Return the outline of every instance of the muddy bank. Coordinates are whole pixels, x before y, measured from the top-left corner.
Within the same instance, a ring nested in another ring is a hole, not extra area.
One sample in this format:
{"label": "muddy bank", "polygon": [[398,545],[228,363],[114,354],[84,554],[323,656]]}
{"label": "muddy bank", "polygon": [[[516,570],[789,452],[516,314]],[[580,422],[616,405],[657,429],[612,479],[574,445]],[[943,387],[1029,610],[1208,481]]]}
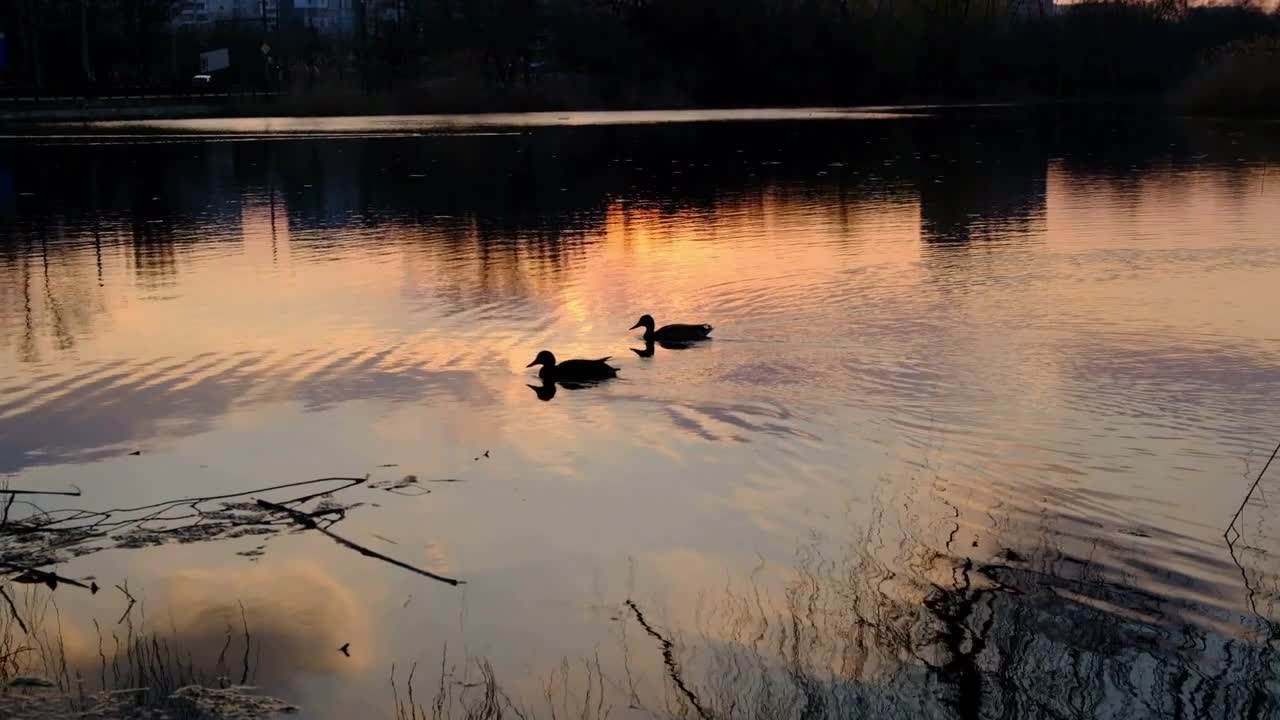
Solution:
{"label": "muddy bank", "polygon": [[156,704],[138,703],[138,697],[146,693],[144,689],[116,690],[83,697],[61,692],[49,681],[33,677],[16,679],[0,690],[0,716],[9,720],[68,720],[72,718],[110,718],[120,720],[164,720],[180,718],[206,720],[249,720],[299,712],[298,708],[275,698],[252,694],[252,688],[240,687],[217,689],[194,685],[180,688]]}

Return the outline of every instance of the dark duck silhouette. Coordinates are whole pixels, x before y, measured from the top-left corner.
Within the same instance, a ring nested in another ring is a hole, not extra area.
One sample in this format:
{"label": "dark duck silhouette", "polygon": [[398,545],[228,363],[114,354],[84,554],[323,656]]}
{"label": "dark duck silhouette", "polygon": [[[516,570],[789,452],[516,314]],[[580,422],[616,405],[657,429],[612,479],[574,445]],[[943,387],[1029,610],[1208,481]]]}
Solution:
{"label": "dark duck silhouette", "polygon": [[676,346],[708,339],[713,327],[707,324],[670,324],[655,329],[655,321],[651,315],[645,314],[629,329],[645,328],[644,339],[647,343],[656,342],[662,346],[672,345]]}
{"label": "dark duck silhouette", "polygon": [[607,364],[608,357],[593,360],[579,359],[572,359],[557,363],[553,353],[543,349],[527,367],[542,365],[538,376],[546,382],[577,383],[599,381],[616,377],[618,369]]}

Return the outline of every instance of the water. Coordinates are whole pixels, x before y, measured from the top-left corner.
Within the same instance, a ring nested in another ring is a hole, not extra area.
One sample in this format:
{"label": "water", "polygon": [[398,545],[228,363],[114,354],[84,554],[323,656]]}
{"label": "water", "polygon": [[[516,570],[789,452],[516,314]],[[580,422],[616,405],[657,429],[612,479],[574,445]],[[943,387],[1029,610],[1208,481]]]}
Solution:
{"label": "water", "polygon": [[[1221,535],[1280,435],[1280,177],[1275,126],[990,108],[966,111],[535,117],[521,118],[184,122],[44,128],[0,148],[0,468],[11,488],[82,490],[81,497],[31,497],[42,508],[119,508],[336,476],[371,477],[339,498],[353,506],[331,531],[400,562],[466,581],[454,587],[357,553],[314,531],[170,542],[99,543],[55,567],[61,577],[95,579],[103,591],[10,585],[45,628],[58,624],[67,661],[100,684],[99,633],[152,632],[186,651],[205,674],[239,680],[245,663],[260,690],[302,705],[306,717],[393,716],[415,662],[416,701],[428,706],[440,686],[459,704],[479,702],[487,670],[519,706],[618,717],[1168,717],[1280,717],[1276,525],[1266,508],[1280,475],[1264,477],[1229,546]],[[563,358],[612,356],[621,378],[598,387],[547,393],[526,364],[543,348]],[[644,357],[634,322],[644,312],[663,322],[711,322],[713,342]]]}

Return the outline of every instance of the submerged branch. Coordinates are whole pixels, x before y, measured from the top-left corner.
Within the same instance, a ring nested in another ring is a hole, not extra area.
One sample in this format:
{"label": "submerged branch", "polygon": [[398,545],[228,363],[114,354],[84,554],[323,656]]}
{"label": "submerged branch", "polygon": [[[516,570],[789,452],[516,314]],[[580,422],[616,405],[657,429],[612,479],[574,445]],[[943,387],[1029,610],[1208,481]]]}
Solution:
{"label": "submerged branch", "polygon": [[374,558],[444,583],[455,586],[464,582],[459,580],[440,575],[414,566],[382,554],[360,545],[334,533],[318,524],[312,516],[282,505],[259,499],[256,503],[263,508],[287,515],[304,528],[316,530],[330,538],[339,544],[367,557]]}
{"label": "submerged branch", "polygon": [[655,629],[649,624],[634,601],[628,599],[625,604],[632,610],[637,621],[646,632],[660,643],[662,656],[672,682],[685,697],[694,709],[703,720],[710,720],[710,715],[702,706],[696,694],[687,686],[680,672],[678,663],[674,654],[674,644]]}
{"label": "submerged branch", "polygon": [[14,582],[33,584],[45,584],[51,589],[55,589],[59,583],[70,585],[88,590],[94,595],[99,589],[95,582],[86,584],[74,579],[59,575],[53,572],[41,570],[37,568],[6,561],[0,561],[0,569],[6,569],[12,572],[19,573],[13,578]]}
{"label": "submerged branch", "polygon": [[[414,566],[379,553],[334,533],[328,529],[345,518],[347,512],[361,503],[338,503],[331,498],[338,493],[369,482],[369,477],[330,477],[280,484],[238,492],[178,499],[137,506],[98,510],[67,508],[51,511],[23,502],[31,511],[16,519],[10,513],[17,493],[32,494],[36,491],[9,491],[6,501],[0,498],[5,520],[0,525],[0,578],[22,583],[42,583],[55,590],[60,583],[97,591],[97,582],[86,584],[42,568],[105,549],[134,549],[172,543],[192,543],[280,533],[299,525],[323,533],[341,545],[366,556],[454,586],[462,582]],[[260,499],[262,494],[297,488],[315,488],[302,495],[271,501]],[[120,588],[132,605],[133,599],[124,587]],[[307,509],[301,506],[311,501],[317,501]]]}
{"label": "submerged branch", "polygon": [[38,495],[61,496],[80,496],[83,494],[78,487],[75,491],[55,491],[33,490],[12,489],[0,488],[0,494],[17,495]]}
{"label": "submerged branch", "polygon": [[[1280,443],[1278,443],[1275,449],[1247,492],[1232,518],[1227,528],[1224,532],[1224,538],[1228,538],[1229,534],[1235,527],[1236,523],[1243,512],[1250,499],[1260,483],[1262,478],[1280,451]],[[1228,539],[1229,544],[1233,541]],[[1239,536],[1239,531],[1237,530],[1237,536]]]}

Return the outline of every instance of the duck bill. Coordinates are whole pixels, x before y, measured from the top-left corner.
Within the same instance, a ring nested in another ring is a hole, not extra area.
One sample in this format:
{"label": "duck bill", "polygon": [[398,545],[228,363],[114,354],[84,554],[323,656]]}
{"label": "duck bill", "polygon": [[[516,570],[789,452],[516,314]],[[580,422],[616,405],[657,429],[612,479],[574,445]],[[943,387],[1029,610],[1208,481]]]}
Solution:
{"label": "duck bill", "polygon": [[628,330],[632,330],[643,327],[644,326],[640,323],[638,323],[634,325]]}
{"label": "duck bill", "polygon": [[530,368],[535,366],[539,364],[537,360],[536,360],[526,365],[526,368]]}

